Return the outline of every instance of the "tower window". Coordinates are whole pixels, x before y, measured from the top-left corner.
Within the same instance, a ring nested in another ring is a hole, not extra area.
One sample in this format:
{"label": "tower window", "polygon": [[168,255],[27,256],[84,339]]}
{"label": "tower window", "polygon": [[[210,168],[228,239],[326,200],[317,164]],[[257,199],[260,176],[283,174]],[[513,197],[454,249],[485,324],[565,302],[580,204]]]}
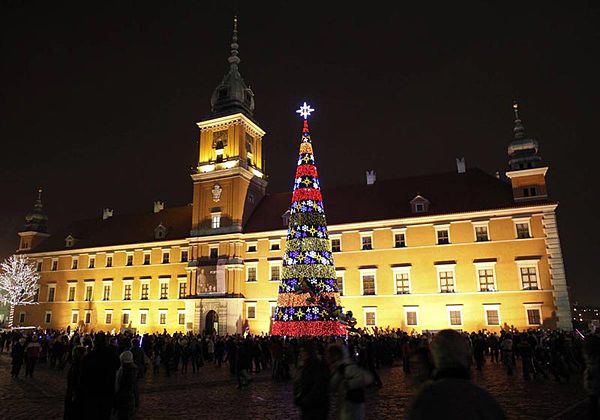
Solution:
{"label": "tower window", "polygon": [[211,228],[216,229],[220,228],[220,217],[221,219],[220,213],[218,214],[212,214],[211,217]]}
{"label": "tower window", "polygon": [[226,87],[220,87],[218,91],[218,99],[223,99],[227,97],[228,95],[228,88]]}
{"label": "tower window", "polygon": [[217,259],[218,257],[218,247],[216,246],[212,247],[210,247],[209,252],[209,258],[212,259]]}

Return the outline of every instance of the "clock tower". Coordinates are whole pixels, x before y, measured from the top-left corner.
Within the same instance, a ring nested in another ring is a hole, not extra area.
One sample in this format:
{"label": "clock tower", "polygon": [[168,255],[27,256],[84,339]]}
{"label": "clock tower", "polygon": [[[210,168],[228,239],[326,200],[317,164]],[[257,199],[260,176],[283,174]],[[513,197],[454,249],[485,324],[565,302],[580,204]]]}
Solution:
{"label": "clock tower", "polygon": [[241,232],[243,225],[265,193],[267,183],[262,169],[262,140],[265,133],[254,118],[254,94],[244,81],[239,71],[239,62],[237,36],[237,19],[235,17],[229,62],[229,70],[214,91],[211,98],[211,113],[208,119],[196,123],[200,129],[198,169],[192,176],[194,187],[193,197],[192,236],[197,236]]}

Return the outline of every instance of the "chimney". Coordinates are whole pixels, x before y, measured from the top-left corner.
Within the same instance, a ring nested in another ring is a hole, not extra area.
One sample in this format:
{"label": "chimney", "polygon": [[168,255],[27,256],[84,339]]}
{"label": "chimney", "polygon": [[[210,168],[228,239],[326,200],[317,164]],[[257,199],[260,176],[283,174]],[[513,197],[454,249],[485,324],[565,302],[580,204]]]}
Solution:
{"label": "chimney", "polygon": [[103,214],[102,216],[103,220],[105,220],[113,216],[113,210],[108,208],[104,208],[103,210]]}
{"label": "chimney", "polygon": [[376,172],[373,170],[369,170],[371,171],[366,171],[366,179],[367,185],[372,185],[375,183],[376,179]]}
{"label": "chimney", "polygon": [[460,175],[461,174],[466,172],[466,167],[465,158],[463,157],[459,158],[456,158],[457,171]]}
{"label": "chimney", "polygon": [[154,213],[158,213],[163,210],[164,210],[164,202],[160,201],[154,201],[153,205],[154,207],[153,211]]}

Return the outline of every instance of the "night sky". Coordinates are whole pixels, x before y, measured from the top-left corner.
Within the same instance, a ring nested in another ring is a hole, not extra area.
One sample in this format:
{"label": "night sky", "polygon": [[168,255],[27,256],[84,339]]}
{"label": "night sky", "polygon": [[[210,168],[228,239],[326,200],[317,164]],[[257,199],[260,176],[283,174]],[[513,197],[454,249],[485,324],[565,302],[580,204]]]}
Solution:
{"label": "night sky", "polygon": [[574,302],[600,305],[600,282],[593,264],[600,252],[600,221],[596,199],[598,130],[600,17],[598,2],[560,2],[564,7],[546,2],[452,2],[442,7],[430,1],[419,6],[405,2],[364,2],[354,9],[345,2],[283,2],[260,9],[248,2],[236,7],[232,2],[168,1],[33,2],[3,0],[0,7],[0,189],[0,257],[6,257],[17,248],[17,233],[33,204],[37,187],[42,185],[50,232],[75,219],[100,217],[102,207],[114,207],[115,214],[151,211],[153,200],[165,200],[167,206],[185,205],[192,200],[190,170],[197,162],[198,129],[195,123],[209,114],[211,93],[226,72],[234,8],[239,14],[240,73],[256,94],[255,116],[267,134],[263,145],[271,192],[291,190],[301,126],[295,110],[304,99],[317,109],[310,126],[323,187],[364,182],[366,169],[376,169],[378,180],[455,170],[455,157],[465,156],[468,167],[479,167],[490,173],[507,170],[506,147],[513,137],[512,99],[517,97],[526,130],[540,142],[541,154],[550,167],[548,178],[550,194],[560,202],[558,217],[567,275]]}

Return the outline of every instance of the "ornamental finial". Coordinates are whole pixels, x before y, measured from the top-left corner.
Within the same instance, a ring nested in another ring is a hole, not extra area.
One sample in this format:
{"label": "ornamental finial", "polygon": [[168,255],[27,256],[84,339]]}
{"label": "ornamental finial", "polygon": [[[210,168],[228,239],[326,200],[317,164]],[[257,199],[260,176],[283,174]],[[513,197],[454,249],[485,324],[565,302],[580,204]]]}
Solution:
{"label": "ornamental finial", "polygon": [[228,61],[232,67],[237,67],[241,60],[238,56],[239,52],[238,51],[239,45],[237,42],[238,38],[237,37],[237,14],[234,17],[234,23],[233,30],[232,41],[230,45],[231,49],[230,54],[230,58],[229,56]]}
{"label": "ornamental finial", "polygon": [[518,103],[516,99],[513,102],[513,108],[515,116],[515,120],[519,120],[518,107]]}
{"label": "ornamental finial", "polygon": [[307,104],[305,101],[303,104],[296,112],[297,113],[301,116],[302,116],[304,120],[307,120],[311,113],[315,110],[308,105]]}

